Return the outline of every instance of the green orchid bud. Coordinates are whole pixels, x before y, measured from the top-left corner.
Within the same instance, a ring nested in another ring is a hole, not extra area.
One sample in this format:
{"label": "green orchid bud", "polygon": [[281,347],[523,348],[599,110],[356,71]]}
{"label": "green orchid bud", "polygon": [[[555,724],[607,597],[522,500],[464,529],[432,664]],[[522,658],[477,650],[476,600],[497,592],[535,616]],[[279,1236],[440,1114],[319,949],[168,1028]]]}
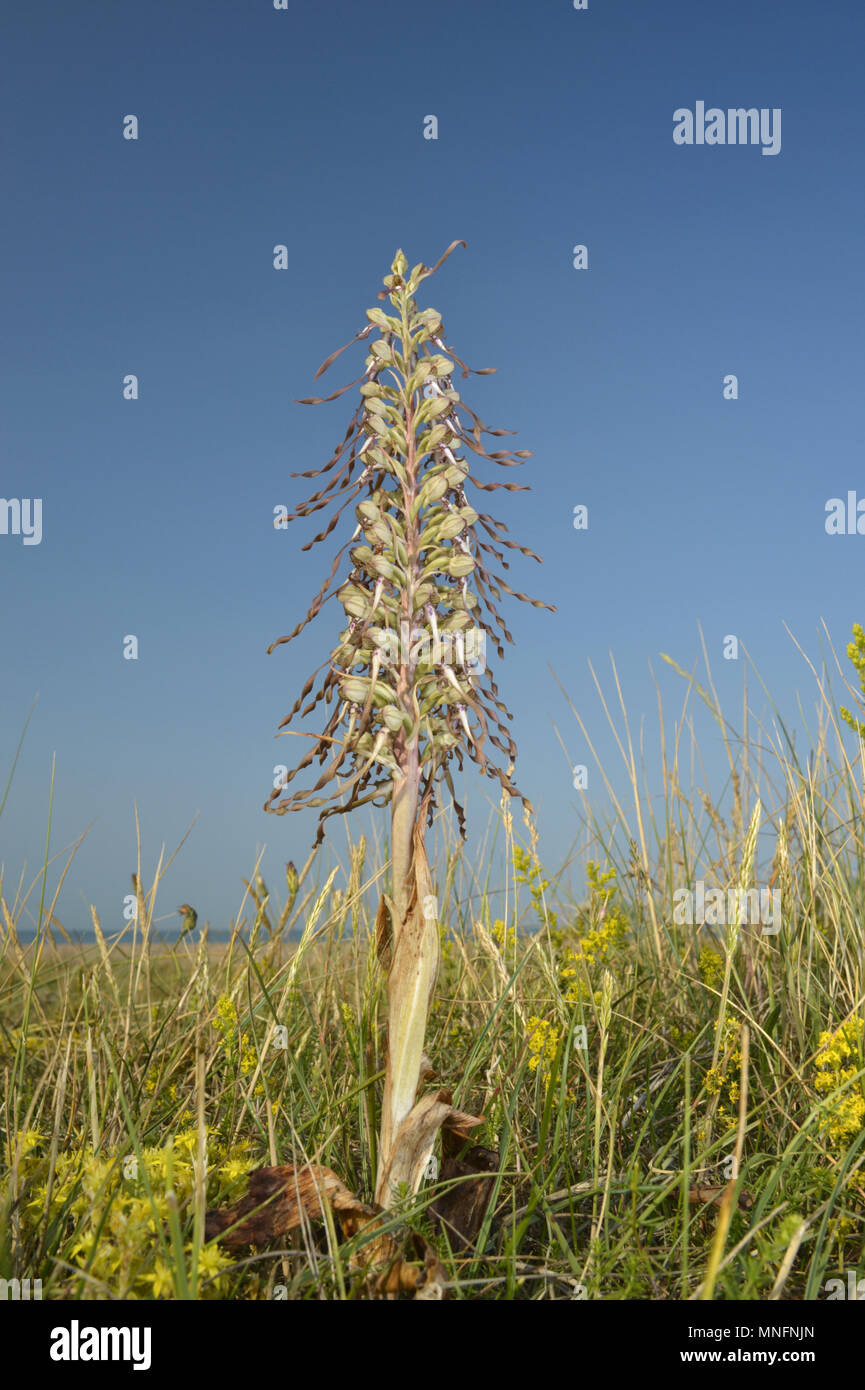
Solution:
{"label": "green orchid bud", "polygon": [[443,518],[438,527],[438,535],[440,539],[447,540],[451,540],[460,535],[465,528],[465,522],[459,513],[449,513]]}
{"label": "green orchid bud", "polygon": [[424,453],[431,453],[446,441],[451,435],[451,430],[445,425],[440,423],[433,426],[431,430],[423,434],[419,442],[419,446]]}
{"label": "green orchid bud", "polygon": [[[427,562],[422,573],[422,579],[428,580],[440,574],[447,565],[451,552],[435,544],[426,552],[425,558]],[[438,601],[447,601],[447,596],[440,591]]]}
{"label": "green orchid bud", "polygon": [[415,611],[421,610],[433,597],[435,593],[435,589],[433,585],[423,581],[417,588],[415,592]]}
{"label": "green orchid bud", "polygon": [[439,335],[442,329],[442,322],[440,314],[433,308],[426,308],[417,314],[414,319],[413,324],[421,325],[427,338],[432,338]]}
{"label": "green orchid bud", "polygon": [[372,555],[370,562],[370,566],[375,574],[387,580],[392,580],[395,576],[395,567],[391,561],[387,560],[384,556]]}
{"label": "green orchid bud", "polygon": [[365,534],[369,540],[375,543],[387,546],[391,543],[391,533],[387,525],[382,520],[375,523],[365,523],[364,530]]}
{"label": "green orchid bud", "polygon": [[348,616],[358,619],[365,617],[369,606],[369,595],[354,584],[349,584],[337,591],[337,596]]}
{"label": "green orchid bud", "polygon": [[339,682],[340,693],[344,699],[352,703],[362,705],[366,700],[369,689],[369,679],[361,677],[347,677]]}
{"label": "green orchid bud", "polygon": [[471,625],[471,617],[467,611],[460,611],[451,614],[440,622],[441,631],[463,631]]}
{"label": "green orchid bud", "polygon": [[427,478],[420,491],[419,496],[420,507],[425,507],[438,501],[448,492],[448,482],[443,473],[436,473]]}
{"label": "green orchid bud", "polygon": [[449,600],[453,608],[459,610],[471,610],[480,605],[477,596],[468,588],[465,593],[452,594]]}
{"label": "green orchid bud", "polygon": [[393,704],[384,706],[381,712],[382,719],[390,731],[394,733],[398,732],[406,726],[410,727],[411,722],[399,707]]}
{"label": "green orchid bud", "polygon": [[448,562],[448,571],[453,577],[458,578],[465,577],[472,573],[475,568],[476,563],[474,558],[470,555],[464,554],[458,554]]}
{"label": "green orchid bud", "polygon": [[433,365],[434,372],[437,377],[451,376],[454,370],[454,362],[440,354],[436,354],[430,359]]}

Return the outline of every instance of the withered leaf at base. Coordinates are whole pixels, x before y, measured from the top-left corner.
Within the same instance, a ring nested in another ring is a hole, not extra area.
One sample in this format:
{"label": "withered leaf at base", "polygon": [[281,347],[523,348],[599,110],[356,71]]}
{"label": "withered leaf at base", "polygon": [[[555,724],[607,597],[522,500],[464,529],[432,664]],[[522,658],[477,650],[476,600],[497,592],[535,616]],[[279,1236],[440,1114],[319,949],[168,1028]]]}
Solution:
{"label": "withered leaf at base", "polygon": [[445,1152],[439,1182],[454,1182],[452,1186],[430,1205],[430,1214],[445,1233],[453,1249],[464,1249],[473,1244],[482,1225],[490,1201],[500,1158],[495,1152],[481,1146],[471,1146],[458,1158]]}
{"label": "withered leaf at base", "polygon": [[345,1236],[353,1235],[376,1215],[376,1211],[358,1200],[333,1171],[324,1166],[312,1165],[297,1168],[291,1165],[255,1169],[250,1175],[247,1195],[232,1209],[210,1209],[206,1214],[205,1235],[207,1240],[218,1238],[228,1248],[265,1244],[286,1234],[300,1226],[304,1215],[317,1219],[323,1219],[322,1196],[328,1198]]}
{"label": "withered leaf at base", "polygon": [[[217,1239],[229,1249],[266,1245],[280,1239],[301,1225],[304,1217],[320,1221],[324,1216],[324,1201],[329,1202],[345,1238],[382,1219],[379,1209],[361,1202],[329,1167],[282,1165],[254,1170],[250,1175],[247,1195],[232,1209],[210,1209],[206,1214],[205,1239]],[[447,1276],[434,1249],[420,1236],[413,1237],[417,1256],[423,1263],[422,1267],[403,1258],[399,1244],[390,1233],[383,1233],[369,1242],[352,1262],[353,1268],[371,1267],[370,1292],[389,1299],[408,1292],[421,1299],[443,1298]]]}

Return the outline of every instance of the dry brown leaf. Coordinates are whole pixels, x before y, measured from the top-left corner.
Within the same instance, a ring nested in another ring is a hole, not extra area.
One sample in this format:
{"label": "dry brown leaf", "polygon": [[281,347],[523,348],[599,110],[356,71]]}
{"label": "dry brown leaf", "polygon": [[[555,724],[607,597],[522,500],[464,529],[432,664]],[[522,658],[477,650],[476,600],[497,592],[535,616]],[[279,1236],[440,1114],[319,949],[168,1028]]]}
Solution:
{"label": "dry brown leaf", "polygon": [[[205,1239],[217,1239],[229,1249],[266,1245],[279,1240],[300,1226],[304,1217],[320,1221],[324,1216],[324,1202],[329,1203],[346,1238],[381,1220],[381,1211],[360,1201],[329,1167],[280,1165],[256,1170],[250,1174],[248,1194],[232,1209],[211,1209],[206,1213]],[[420,1236],[412,1236],[416,1254],[424,1266],[406,1260],[395,1237],[386,1231],[365,1245],[351,1263],[352,1268],[369,1270],[371,1294],[389,1299],[408,1292],[426,1300],[444,1297],[446,1274],[433,1247]]]}
{"label": "dry brown leaf", "polygon": [[455,1183],[431,1204],[430,1213],[447,1236],[453,1249],[463,1249],[472,1245],[482,1225],[490,1201],[495,1180],[493,1175],[499,1169],[499,1157],[494,1151],[480,1146],[472,1146],[459,1157],[446,1154],[438,1181]]}
{"label": "dry brown leaf", "polygon": [[250,1174],[247,1195],[232,1209],[210,1209],[206,1215],[205,1235],[208,1240],[218,1238],[229,1248],[263,1244],[281,1237],[300,1226],[303,1215],[320,1220],[324,1215],[323,1200],[327,1200],[335,1212],[344,1235],[353,1235],[378,1214],[375,1209],[359,1201],[331,1169],[318,1165],[300,1167],[281,1165],[257,1169]]}

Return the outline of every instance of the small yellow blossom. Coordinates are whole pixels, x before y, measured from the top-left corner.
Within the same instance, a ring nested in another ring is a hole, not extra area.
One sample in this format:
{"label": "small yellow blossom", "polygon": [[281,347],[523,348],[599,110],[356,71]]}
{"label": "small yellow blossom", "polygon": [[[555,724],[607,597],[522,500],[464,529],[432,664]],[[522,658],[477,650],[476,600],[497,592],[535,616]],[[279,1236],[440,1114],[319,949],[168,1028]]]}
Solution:
{"label": "small yellow blossom", "polygon": [[698,966],[700,976],[704,984],[710,988],[714,988],[721,984],[724,974],[724,958],[721,953],[707,946],[701,950]]}
{"label": "small yellow blossom", "polygon": [[834,1032],[825,1031],[820,1034],[814,1083],[816,1090],[828,1094],[844,1086],[844,1092],[834,1098],[821,1116],[820,1127],[833,1143],[839,1143],[857,1136],[865,1124],[865,1099],[861,1075],[856,1081],[857,1073],[861,1071],[865,1026],[859,1017],[850,1018]]}
{"label": "small yellow blossom", "polygon": [[513,927],[507,928],[503,920],[498,919],[493,923],[492,934],[494,939],[503,952],[515,950],[516,942],[516,929]]}
{"label": "small yellow blossom", "polygon": [[153,1298],[158,1299],[174,1294],[174,1280],[170,1269],[163,1260],[157,1259],[152,1273],[143,1276],[144,1281],[151,1285]]}
{"label": "small yellow blossom", "polygon": [[253,1160],[242,1158],[233,1158],[228,1160],[220,1166],[219,1173],[230,1183],[235,1182],[247,1174],[254,1166]]}
{"label": "small yellow blossom", "polygon": [[542,1079],[545,1085],[549,1084],[552,1064],[557,1051],[561,1030],[549,1021],[536,1016],[530,1016],[527,1022],[529,1032],[527,1039],[530,1054],[528,1065],[531,1071],[541,1070]]}
{"label": "small yellow blossom", "polygon": [[13,1157],[17,1154],[19,1160],[25,1157],[43,1141],[43,1137],[37,1130],[31,1129],[17,1132]]}
{"label": "small yellow blossom", "polygon": [[214,1026],[225,1034],[237,1027],[238,1017],[236,1006],[227,995],[221,995],[217,1002],[217,1017],[214,1021]]}

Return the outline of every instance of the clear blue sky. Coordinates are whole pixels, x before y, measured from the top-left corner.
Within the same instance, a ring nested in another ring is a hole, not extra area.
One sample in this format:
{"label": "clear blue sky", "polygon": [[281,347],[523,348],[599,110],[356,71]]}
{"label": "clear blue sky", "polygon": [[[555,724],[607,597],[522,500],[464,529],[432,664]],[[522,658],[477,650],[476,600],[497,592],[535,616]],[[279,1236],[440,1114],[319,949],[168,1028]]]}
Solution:
{"label": "clear blue sky", "polygon": [[[549,667],[553,668],[610,759],[615,755],[588,672],[614,653],[634,726],[657,723],[651,660],[673,709],[683,691],[657,657],[663,649],[690,667],[703,625],[721,695],[734,712],[745,664],[721,660],[722,636],[737,633],[791,720],[812,681],[783,624],[814,654],[821,617],[842,650],[854,620],[865,620],[865,537],[825,535],[825,500],[865,488],[862,454],[863,157],[862,63],[865,11],[854,3],[591,3],[443,0],[435,4],[231,0],[69,4],[7,5],[3,18],[3,447],[0,496],[43,499],[42,544],[0,534],[0,766],[3,781],[33,695],[40,696],[0,829],[7,898],[25,863],[35,873],[44,841],[52,753],[57,759],[52,849],[60,850],[94,822],[65,886],[57,916],[71,928],[86,928],[90,900],[113,930],[135,861],[134,804],[140,808],[147,876],[164,841],[172,850],[197,812],[197,825],[166,880],[160,913],[187,899],[219,927],[237,910],[243,877],[266,842],[265,875],[279,881],[284,860],[306,858],[314,818],[264,816],[273,765],[298,746],[272,734],[335,636],[332,604],[297,644],[264,653],[305,612],[345,534],[302,556],[313,523],[272,530],[273,507],[307,495],[289,473],[322,464],[344,431],[352,404],[300,407],[319,362],[360,328],[397,247],[430,265],[455,237],[467,240],[426,287],[460,356],[498,372],[460,385],[486,423],[518,430],[532,493],[492,499],[514,536],[545,557],[513,566],[513,584],[558,606],[555,616],[512,603],[505,612],[517,643],[497,677],[521,748],[516,778],[537,807],[543,855],[555,869],[579,828],[569,762],[593,763]],[[695,105],[782,109],[782,151],[673,144],[673,111]],[[324,378],[332,390],[358,373],[358,348]],[[476,828],[487,826],[483,783],[468,796]],[[122,400],[125,374],[140,377],[140,400]],[[275,244],[289,246],[290,270],[273,270]],[[722,399],[724,374],[738,375],[739,400]],[[588,245],[589,270],[572,268],[572,246]],[[123,660],[122,639],[139,636],[140,660]],[[587,533],[571,526],[576,504],[590,507]],[[140,139],[121,138],[125,115],[139,117]],[[426,115],[438,116],[438,140],[422,138]]]}

